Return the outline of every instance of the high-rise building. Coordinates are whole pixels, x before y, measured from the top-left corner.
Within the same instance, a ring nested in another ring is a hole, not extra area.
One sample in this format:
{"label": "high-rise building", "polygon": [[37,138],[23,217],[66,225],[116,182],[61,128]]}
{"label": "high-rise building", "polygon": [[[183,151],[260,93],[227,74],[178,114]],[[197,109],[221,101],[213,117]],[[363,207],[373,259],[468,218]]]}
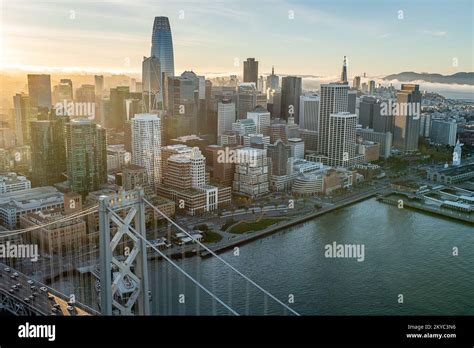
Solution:
{"label": "high-rise building", "polygon": [[361,87],[361,80],[360,76],[355,76],[353,80],[353,88],[359,90]]}
{"label": "high-rise building", "polygon": [[349,90],[348,95],[348,112],[356,114],[357,104],[357,91]]}
{"label": "high-rise building", "polygon": [[267,91],[268,89],[273,90],[278,90],[279,88],[279,76],[274,74],[274,68],[272,65],[272,74],[267,76],[266,85]]}
{"label": "high-rise building", "polygon": [[258,80],[258,61],[255,60],[255,58],[247,58],[247,59],[244,63],[243,78],[243,82],[251,82],[255,83],[255,86],[257,86]]}
{"label": "high-rise building", "polygon": [[248,112],[254,109],[257,105],[257,94],[256,85],[253,83],[243,83],[238,86],[237,93],[237,119],[245,119]]}
{"label": "high-rise building", "polygon": [[282,78],[281,103],[281,115],[286,121],[291,116],[295,117],[295,122],[299,124],[299,111],[300,97],[302,93],[302,81],[301,77],[291,76],[287,76]]}
{"label": "high-rise building", "polygon": [[151,112],[153,110],[163,110],[163,102],[162,79],[160,61],[157,57],[153,56],[151,57],[144,57],[142,64],[142,79],[143,83],[142,88],[143,98],[148,112]]}
{"label": "high-rise building", "polygon": [[331,83],[329,84],[322,84],[320,87],[320,100],[319,123],[318,129],[319,133],[319,140],[318,138],[319,146],[318,151],[324,155],[328,155],[329,122],[330,115],[339,112],[347,112],[348,106],[348,93],[349,87],[347,84]]}
{"label": "high-rise building", "polygon": [[256,127],[255,123],[253,119],[241,119],[239,120],[238,120],[232,124],[232,131],[236,132],[241,136],[243,136],[256,133]]}
{"label": "high-rise building", "polygon": [[34,187],[45,186],[51,186],[64,180],[62,174],[66,168],[66,160],[65,145],[63,131],[63,124],[62,120],[41,120],[39,121],[34,121],[30,123],[31,129],[31,164],[32,172],[31,176],[32,182]]}
{"label": "high-rise building", "polygon": [[290,156],[294,158],[304,159],[305,151],[305,144],[301,138],[289,138],[288,140],[288,144],[290,147]]}
{"label": "high-rise building", "polygon": [[380,109],[380,100],[374,97],[370,96],[362,96],[359,106],[359,124],[364,128],[374,128],[374,124],[381,121]]}
{"label": "high-rise building", "polygon": [[[151,52],[150,56],[158,58],[160,62],[161,66],[161,72],[167,76],[165,77],[171,77],[175,76],[174,66],[174,62],[173,43],[171,30],[169,21],[168,17],[159,16],[161,17],[155,17],[154,22],[152,36],[152,43]],[[164,81],[163,77],[161,81]]]}
{"label": "high-rise building", "polygon": [[267,107],[268,111],[270,111],[272,119],[273,118],[280,118],[281,116],[281,91],[279,90],[274,90],[272,89],[267,92],[268,95],[267,100],[268,98]]}
{"label": "high-rise building", "polygon": [[356,153],[356,137],[357,115],[346,112],[339,112],[330,114],[329,126],[328,149],[329,165],[346,167],[351,165]]}
{"label": "high-rise building", "polygon": [[155,192],[157,187],[161,182],[161,149],[162,141],[161,137],[162,133],[162,128],[161,117],[155,114],[138,114],[131,120],[132,126],[132,163],[145,168],[148,177],[147,180],[148,184],[152,187]]}
{"label": "high-rise building", "polygon": [[421,98],[421,94],[419,90],[419,85],[413,84],[402,84],[401,89],[397,94],[397,99],[398,111],[394,118],[394,131],[393,144],[396,149],[403,151],[414,151],[418,149],[418,145],[420,122]]}
{"label": "high-rise building", "polygon": [[318,130],[319,116],[319,106],[320,100],[318,95],[314,94],[304,95],[300,96],[299,119],[299,125],[301,129],[306,129],[316,131]]}
{"label": "high-rise building", "polygon": [[269,192],[268,171],[268,165],[267,150],[246,147],[235,150],[237,151],[236,157],[243,160],[238,161],[235,166],[235,171],[233,185],[233,190],[238,194],[244,195],[253,198],[263,195]]}
{"label": "high-rise building", "polygon": [[114,128],[118,130],[123,130],[127,118],[126,115],[126,107],[125,100],[130,97],[129,86],[118,86],[118,87],[110,89],[109,116],[106,120],[106,124],[107,128]]}
{"label": "high-rise building", "polygon": [[392,143],[393,137],[391,132],[377,132],[372,129],[357,129],[356,132],[357,136],[360,136],[363,140],[372,141],[380,144],[380,156],[386,159],[390,157],[391,153]]}
{"label": "high-rise building", "polygon": [[71,191],[80,194],[84,199],[89,192],[98,190],[100,185],[107,183],[107,146],[105,129],[93,123],[89,120],[75,119],[66,124],[66,138],[67,170],[68,180]]}
{"label": "high-rise building", "polygon": [[36,108],[46,108],[51,111],[52,102],[51,87],[51,82],[50,75],[44,74],[27,74],[28,82],[28,94],[30,98],[30,106]]}
{"label": "high-rise building", "polygon": [[348,83],[347,70],[347,60],[345,55],[344,57],[342,69],[341,76],[341,82],[346,84]]}
{"label": "high-rise building", "polygon": [[58,85],[54,86],[53,93],[53,102],[54,104],[59,103],[64,103],[64,101],[69,102],[73,101],[73,91],[72,80],[68,79],[61,79]]}
{"label": "high-rise building", "polygon": [[268,146],[268,157],[271,158],[272,172],[272,176],[283,176],[288,174],[288,161],[291,156],[291,149],[289,145],[285,145],[282,140],[277,140],[275,143]]}
{"label": "high-rise building", "polygon": [[30,100],[28,95],[22,94],[16,94],[13,98],[14,113],[15,123],[15,131],[18,145],[25,145],[30,143],[30,122],[36,119],[35,108],[30,107]]}
{"label": "high-rise building", "polygon": [[257,106],[256,108],[251,111],[247,112],[247,119],[251,119],[254,121],[256,128],[256,133],[260,134],[267,135],[269,134],[270,118],[270,112],[269,112],[264,108],[260,106]]}
{"label": "high-rise building", "polygon": [[75,100],[78,102],[82,102],[93,103],[95,102],[95,85],[89,84],[84,84],[76,90],[76,96]]}
{"label": "high-rise building", "polygon": [[229,99],[222,99],[218,104],[217,116],[218,120],[217,125],[217,135],[220,136],[227,131],[232,130],[232,123],[235,123],[236,113],[235,104]]}
{"label": "high-rise building", "polygon": [[95,91],[96,95],[99,99],[102,98],[104,87],[104,79],[103,75],[94,75],[94,77]]}
{"label": "high-rise building", "polygon": [[431,123],[431,128],[430,139],[433,143],[437,144],[454,146],[456,145],[457,125],[455,120],[447,120],[433,119]]}
{"label": "high-rise building", "polygon": [[368,86],[368,90],[369,94],[374,95],[375,95],[375,91],[376,87],[375,82],[374,80],[370,80]]}

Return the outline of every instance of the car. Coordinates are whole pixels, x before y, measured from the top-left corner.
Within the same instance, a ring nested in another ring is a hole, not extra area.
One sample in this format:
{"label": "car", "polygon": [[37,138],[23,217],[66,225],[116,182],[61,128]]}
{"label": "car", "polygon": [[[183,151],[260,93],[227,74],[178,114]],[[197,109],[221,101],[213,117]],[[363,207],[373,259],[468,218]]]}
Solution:
{"label": "car", "polygon": [[16,272],[12,274],[16,277],[19,277],[19,274]]}
{"label": "car", "polygon": [[26,282],[30,285],[33,285],[34,283],[34,281],[33,280],[29,280]]}
{"label": "car", "polygon": [[67,309],[69,312],[74,312],[74,307],[70,306],[68,306]]}
{"label": "car", "polygon": [[5,268],[4,269],[5,272],[10,272],[11,270],[11,269],[7,267]]}
{"label": "car", "polygon": [[43,287],[40,288],[41,291],[46,292],[47,292],[47,288],[43,286]]}
{"label": "car", "polygon": [[30,301],[30,299],[28,298],[24,298],[24,302],[29,303]]}
{"label": "car", "polygon": [[15,285],[19,288],[20,288],[23,286],[19,283],[18,283]]}
{"label": "car", "polygon": [[57,308],[52,308],[51,310],[53,314],[57,314],[59,312]]}
{"label": "car", "polygon": [[31,288],[30,289],[33,291],[34,291],[38,288],[37,287],[33,285],[29,287]]}
{"label": "car", "polygon": [[9,289],[10,294],[11,293],[14,293],[14,290],[13,289]]}
{"label": "car", "polygon": [[34,294],[30,295],[29,298],[30,300],[34,300],[35,297]]}
{"label": "car", "polygon": [[49,300],[54,301],[55,297],[53,295],[49,295],[48,298]]}
{"label": "car", "polygon": [[14,290],[18,290],[18,287],[16,285],[12,285],[11,288]]}
{"label": "car", "polygon": [[17,278],[13,275],[11,275],[10,277],[11,279],[15,279]]}

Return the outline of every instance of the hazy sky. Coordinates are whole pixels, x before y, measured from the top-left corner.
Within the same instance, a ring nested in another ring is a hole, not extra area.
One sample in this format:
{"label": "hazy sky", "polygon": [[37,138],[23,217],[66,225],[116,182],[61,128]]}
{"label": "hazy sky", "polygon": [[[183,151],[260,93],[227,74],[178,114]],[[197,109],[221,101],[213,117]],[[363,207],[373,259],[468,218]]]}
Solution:
{"label": "hazy sky", "polygon": [[242,73],[242,61],[247,57],[255,57],[259,62],[260,73],[268,73],[274,64],[277,73],[331,76],[339,74],[344,54],[349,57],[349,77],[366,72],[371,76],[409,71],[449,74],[461,71],[473,71],[473,0],[467,0],[362,0],[262,1],[223,0],[219,1],[203,0],[190,1],[168,0],[115,0],[107,1],[75,0],[0,0],[1,62],[2,69],[42,67],[56,67],[69,69],[135,72],[140,72],[142,58],[150,54],[152,24],[155,16],[169,16],[172,27],[176,74],[186,70],[193,70],[198,73]]}

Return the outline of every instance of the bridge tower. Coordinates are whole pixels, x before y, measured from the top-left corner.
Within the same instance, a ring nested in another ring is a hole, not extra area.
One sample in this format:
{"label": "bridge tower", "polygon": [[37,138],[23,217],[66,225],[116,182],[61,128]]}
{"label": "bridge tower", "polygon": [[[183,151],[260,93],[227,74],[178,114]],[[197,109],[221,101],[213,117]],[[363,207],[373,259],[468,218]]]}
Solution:
{"label": "bridge tower", "polygon": [[100,278],[100,299],[101,311],[103,315],[150,315],[149,287],[146,246],[145,241],[135,235],[132,229],[146,238],[144,191],[141,188],[133,191],[122,191],[114,195],[100,196],[99,201],[99,218]]}

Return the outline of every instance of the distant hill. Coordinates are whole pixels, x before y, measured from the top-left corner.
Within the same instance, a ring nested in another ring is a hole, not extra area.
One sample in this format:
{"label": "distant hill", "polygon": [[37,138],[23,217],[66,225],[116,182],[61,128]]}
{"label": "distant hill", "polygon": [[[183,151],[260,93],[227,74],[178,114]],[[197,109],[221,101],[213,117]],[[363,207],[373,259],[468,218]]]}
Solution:
{"label": "distant hill", "polygon": [[461,72],[451,75],[446,75],[426,73],[402,72],[403,73],[389,75],[383,78],[385,80],[396,80],[404,82],[408,82],[420,80],[427,82],[437,83],[452,84],[457,84],[474,85],[474,72]]}

